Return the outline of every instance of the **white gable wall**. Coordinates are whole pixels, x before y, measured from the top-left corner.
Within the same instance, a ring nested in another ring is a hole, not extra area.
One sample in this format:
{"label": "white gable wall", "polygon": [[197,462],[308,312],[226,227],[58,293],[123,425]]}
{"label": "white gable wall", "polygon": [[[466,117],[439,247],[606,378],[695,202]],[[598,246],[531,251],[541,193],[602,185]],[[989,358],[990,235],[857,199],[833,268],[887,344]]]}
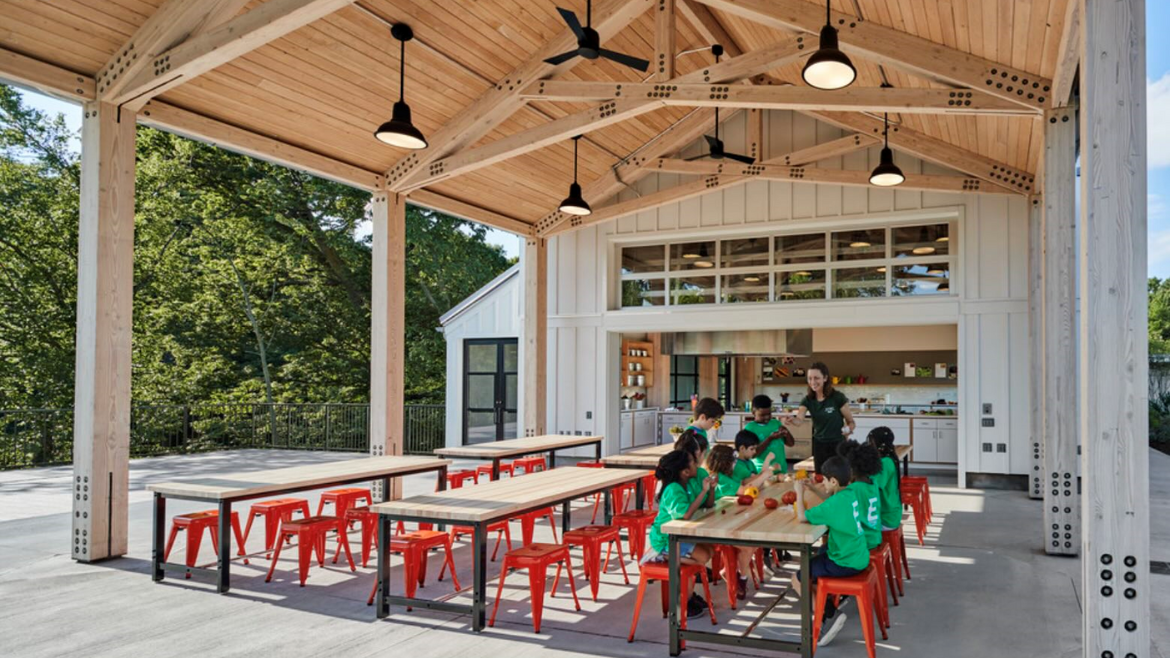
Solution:
{"label": "white gable wall", "polygon": [[[767,181],[752,182],[555,237],[550,244],[548,423],[550,432],[599,432],[608,437],[607,452],[617,452],[618,332],[629,331],[869,326],[919,324],[958,324],[960,342],[960,471],[1025,474],[1029,466],[1027,300],[1028,201],[1024,197],[926,192]],[[937,218],[957,222],[958,262],[951,288],[958,294],[943,298],[808,302],[662,309],[612,310],[618,298],[616,248],[623,243],[725,236],[743,232],[893,223]],[[766,158],[839,138],[844,132],[798,114],[777,111],[765,113]],[[624,200],[671,187],[694,177],[671,174],[650,175],[618,198]],[[819,165],[867,171],[877,164],[878,148],[829,159]],[[727,123],[723,136],[730,151],[742,151],[746,127],[743,114]],[[934,165],[896,154],[897,163],[908,173],[955,173]],[[995,427],[982,428],[981,403],[992,403]]]}

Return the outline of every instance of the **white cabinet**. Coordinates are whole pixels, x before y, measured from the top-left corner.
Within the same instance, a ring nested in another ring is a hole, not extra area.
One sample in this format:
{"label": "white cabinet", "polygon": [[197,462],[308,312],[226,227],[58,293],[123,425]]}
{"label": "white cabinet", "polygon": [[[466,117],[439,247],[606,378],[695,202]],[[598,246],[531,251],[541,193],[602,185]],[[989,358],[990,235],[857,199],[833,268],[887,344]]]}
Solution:
{"label": "white cabinet", "polygon": [[957,463],[958,451],[958,420],[940,420],[937,432],[937,460],[941,463]]}
{"label": "white cabinet", "polygon": [[623,412],[619,414],[619,430],[620,450],[626,450],[634,448],[634,414],[631,412]]}
{"label": "white cabinet", "polygon": [[852,438],[860,442],[865,442],[870,431],[878,427],[884,426],[890,428],[895,437],[895,445],[910,445],[911,426],[909,418],[890,418],[878,416],[869,416],[861,417],[855,416],[856,428]]}
{"label": "white cabinet", "polygon": [[633,412],[633,445],[638,447],[652,445],[656,444],[657,434],[657,422],[658,412],[653,410]]}
{"label": "white cabinet", "polygon": [[685,428],[688,424],[690,416],[690,412],[663,412],[661,415],[660,432],[661,430],[660,444],[673,444],[673,438],[670,433],[671,427]]}
{"label": "white cabinet", "polygon": [[913,422],[913,437],[914,451],[912,457],[913,461],[919,462],[942,463],[950,464],[957,463],[958,451],[958,419],[919,419],[915,418]]}

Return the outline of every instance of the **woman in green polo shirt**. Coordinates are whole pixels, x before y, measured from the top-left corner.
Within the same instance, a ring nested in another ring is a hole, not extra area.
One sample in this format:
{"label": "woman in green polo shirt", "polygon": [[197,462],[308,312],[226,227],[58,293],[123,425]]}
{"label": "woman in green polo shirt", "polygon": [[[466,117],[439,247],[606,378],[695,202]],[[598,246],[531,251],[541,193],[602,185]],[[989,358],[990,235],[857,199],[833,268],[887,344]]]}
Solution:
{"label": "woman in green polo shirt", "polygon": [[813,421],[812,449],[816,473],[821,473],[825,461],[836,455],[839,444],[855,430],[856,424],[848,407],[849,401],[845,394],[832,386],[828,367],[824,363],[818,362],[811,365],[807,372],[808,392],[790,423],[798,426],[806,422],[805,415],[809,415]]}

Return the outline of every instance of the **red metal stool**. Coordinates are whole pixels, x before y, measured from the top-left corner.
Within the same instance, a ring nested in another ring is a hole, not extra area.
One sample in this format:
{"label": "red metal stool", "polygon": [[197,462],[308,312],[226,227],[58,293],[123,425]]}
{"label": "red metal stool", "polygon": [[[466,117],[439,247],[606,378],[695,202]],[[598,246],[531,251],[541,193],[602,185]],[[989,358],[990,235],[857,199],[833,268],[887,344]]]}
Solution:
{"label": "red metal stool", "polygon": [[904,486],[901,491],[901,500],[903,504],[911,507],[913,514],[917,534],[920,545],[924,545],[924,538],[928,524],[923,497],[923,491],[917,488]]}
{"label": "red metal stool", "polygon": [[644,509],[656,509],[656,491],[658,482],[654,471],[650,471],[647,475],[642,478],[642,482],[645,499]]}
{"label": "red metal stool", "polygon": [[898,584],[899,596],[904,596],[904,590],[902,584],[903,577],[907,580],[911,580],[902,527],[901,526],[894,530],[882,530],[882,543],[890,547],[893,565]]}
{"label": "red metal stool", "polygon": [[[218,552],[218,510],[207,510],[198,512],[173,516],[171,529],[165,549],[163,561],[167,562],[174,542],[180,530],[186,530],[186,565],[194,568],[202,540],[204,529],[210,530],[213,545]],[[238,549],[238,555],[245,555],[243,538],[241,534],[237,512],[231,512],[231,523]],[[248,564],[246,557],[243,563]]]}
{"label": "red metal stool", "polygon": [[300,498],[285,498],[259,502],[251,505],[241,541],[241,547],[245,546],[254,519],[258,516],[263,516],[265,524],[265,559],[270,558],[277,530],[281,521],[291,520],[293,512],[301,511],[302,519],[310,516],[308,501]]}
{"label": "red metal stool", "polygon": [[[640,575],[635,604],[634,614],[628,639],[629,643],[633,641],[647,585],[651,582],[656,581],[660,582],[663,617],[667,618],[669,602],[669,568],[667,562],[652,562],[640,564]],[[681,585],[680,590],[681,626],[684,630],[687,624],[686,605],[690,597],[696,578],[701,578],[712,624],[717,624],[705,565],[680,564]]]}
{"label": "red metal stool", "polygon": [[[889,600],[891,595],[895,606],[899,605],[898,599],[897,588],[892,560],[892,552],[887,544],[883,543],[870,551],[871,558],[869,566],[876,571],[879,584],[883,590],[878,598],[879,618],[883,620],[885,627],[889,629]],[[887,585],[889,592],[885,592]]]}
{"label": "red metal stool", "polygon": [[[451,536],[445,532],[429,530],[421,530],[417,532],[391,537],[389,552],[403,554],[404,563],[405,595],[412,599],[418,587],[424,586],[427,567],[427,557],[430,549],[442,547],[445,552],[444,564],[438,579],[441,581],[446,570],[450,569],[454,588],[457,593],[461,589],[453,564]],[[378,582],[376,576],[374,586],[367,600],[367,605],[371,605],[377,592]],[[407,610],[413,609],[408,606]]]}
{"label": "red metal stool", "polygon": [[[614,512],[624,512],[628,508],[632,493],[637,490],[634,484],[624,484],[616,487],[611,490],[613,498]],[[596,523],[596,519],[602,500],[603,493],[599,492],[594,495],[594,505],[590,524]],[[576,467],[595,468],[604,468],[604,463],[596,461],[589,462],[577,462]]]}
{"label": "red metal stool", "polygon": [[[591,525],[565,532],[563,536],[566,546],[581,546],[583,554],[583,570],[591,587],[592,598],[596,602],[601,574],[608,571],[608,566],[614,545],[617,546],[618,561],[626,584],[630,584],[621,547],[620,530],[612,526],[603,526]],[[608,546],[604,566],[601,565],[600,547],[604,544]]]}
{"label": "red metal stool", "polygon": [[[349,508],[346,514],[346,526],[355,521],[360,522],[361,540],[361,564],[363,568],[367,567],[370,550],[370,546],[377,546],[377,534],[378,514],[370,511],[367,506]],[[338,557],[336,553],[332,562],[336,563]]]}
{"label": "red metal stool", "polygon": [[555,590],[558,583],[562,567],[566,570],[576,610],[581,609],[576,593],[572,571],[570,554],[568,546],[560,544],[534,543],[506,553],[502,567],[497,595],[488,626],[493,626],[496,617],[505,580],[510,569],[528,569],[529,575],[534,632],[539,633],[542,616],[544,594],[548,565],[557,563],[557,569],[550,595],[555,597]]}
{"label": "red metal stool", "polygon": [[[812,644],[814,651],[819,639],[825,606],[829,595],[834,595],[836,601],[841,596],[853,596],[856,600],[864,638],[869,658],[875,658],[875,642],[873,622],[875,607],[875,597],[881,584],[877,579],[877,574],[874,569],[868,568],[860,574],[851,577],[839,578],[823,577],[817,580],[816,600]],[[879,625],[884,640],[888,638],[885,625],[883,621]]]}
{"label": "red metal stool", "polygon": [[636,510],[615,515],[612,525],[620,529],[625,529],[627,533],[628,549],[628,554],[633,558],[640,560],[644,552],[645,540],[648,530],[655,520],[656,512],[649,510]]}
{"label": "red metal stool", "polygon": [[912,488],[917,488],[921,490],[925,507],[926,517],[929,523],[933,521],[933,511],[928,478],[923,476],[904,476],[899,480],[900,485],[904,488],[908,486]]}
{"label": "red metal stool", "polygon": [[[718,545],[712,560],[712,572],[715,577],[715,583],[719,581],[722,568],[724,563],[732,566],[738,576],[736,546],[723,544]],[[764,578],[763,549],[756,549],[753,555],[750,575],[754,587],[758,589]],[[736,609],[738,594],[738,581],[729,580],[727,586],[729,604],[732,610]]]}
{"label": "red metal stool", "polygon": [[[478,475],[485,476],[491,479],[492,473],[492,464],[485,464],[477,467],[476,471]],[[501,478],[505,472],[510,476],[513,476],[513,467],[511,463],[501,462],[499,466],[499,473]]]}
{"label": "red metal stool", "polygon": [[346,520],[331,516],[314,516],[309,518],[282,522],[278,534],[274,552],[265,582],[270,582],[284,543],[282,540],[286,537],[296,536],[298,540],[300,586],[303,587],[307,578],[312,555],[315,551],[319,566],[324,566],[325,543],[326,535],[330,530],[336,530],[339,547],[344,549],[351,571],[356,571],[346,534],[343,529]]}
{"label": "red metal stool", "polygon": [[467,480],[472,480],[474,484],[478,484],[478,478],[479,474],[477,470],[473,469],[467,469],[450,472],[446,475],[448,489],[461,488]]}
{"label": "red metal stool", "polygon": [[536,521],[543,517],[548,519],[552,530],[554,543],[557,542],[557,531],[553,507],[548,507],[519,515],[511,518],[518,519],[521,523],[523,546],[527,546],[533,543],[534,539],[534,530]]}
{"label": "red metal stool", "polygon": [[334,504],[334,515],[339,519],[345,519],[347,510],[356,506],[358,501],[364,499],[367,505],[372,505],[372,498],[369,488],[342,488],[323,492],[319,501],[316,516],[322,516],[324,506],[330,503]]}
{"label": "red metal stool", "polygon": [[513,471],[513,475],[518,475],[521,468],[527,473],[531,473],[536,472],[537,468],[542,471],[548,470],[547,461],[544,456],[532,456],[514,459],[511,463]]}

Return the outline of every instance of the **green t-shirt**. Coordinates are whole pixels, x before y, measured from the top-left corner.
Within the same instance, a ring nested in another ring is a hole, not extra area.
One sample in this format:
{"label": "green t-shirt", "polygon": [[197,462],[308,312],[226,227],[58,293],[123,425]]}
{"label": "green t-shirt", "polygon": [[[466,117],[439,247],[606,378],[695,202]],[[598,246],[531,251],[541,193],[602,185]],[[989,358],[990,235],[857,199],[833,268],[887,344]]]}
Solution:
{"label": "green t-shirt", "polygon": [[806,518],[810,523],[828,526],[828,557],[837,565],[848,568],[863,570],[869,565],[870,557],[862,527],[860,506],[854,491],[848,487],[832,495],[822,503],[806,511]]}
{"label": "green t-shirt", "polygon": [[880,511],[880,518],[883,528],[899,528],[902,522],[902,508],[897,475],[898,467],[894,459],[885,456],[881,459],[882,471],[872,478],[879,489]]}
{"label": "green t-shirt", "polygon": [[[762,469],[766,458],[769,453],[774,455],[772,465],[774,470],[778,467],[778,473],[787,473],[787,462],[784,441],[776,438],[764,450],[759,452],[752,460],[758,469]],[[761,442],[765,441],[768,437],[781,429],[783,423],[778,419],[774,418],[764,425],[753,420],[744,425],[744,429],[752,432],[758,436]]]}
{"label": "green t-shirt", "polygon": [[729,496],[737,496],[741,482],[734,477],[720,473],[718,476],[718,483],[716,489],[716,497],[719,498]]}
{"label": "green t-shirt", "polygon": [[702,482],[709,477],[709,472],[701,466],[697,468],[697,474],[695,477],[688,481],[687,486],[688,493],[692,499],[699,496],[702,490]]}
{"label": "green t-shirt", "polygon": [[741,483],[750,478],[758,475],[759,470],[752,460],[746,460],[737,458],[732,473],[732,478]]}
{"label": "green t-shirt", "polygon": [[881,529],[879,493],[879,487],[874,483],[867,483],[859,481],[855,481],[847,487],[854,491],[860,505],[861,515],[861,523],[866,540],[867,548],[871,550],[878,547],[881,542]]}
{"label": "green t-shirt", "polygon": [[837,442],[843,440],[842,430],[844,426],[844,417],[841,411],[849,402],[845,394],[838,390],[835,391],[823,401],[818,401],[814,395],[807,395],[799,405],[807,409],[813,422],[812,441]]}
{"label": "green t-shirt", "polygon": [[662,525],[671,521],[680,519],[685,515],[693,500],[693,496],[680,483],[672,482],[663,490],[659,500],[659,506],[657,515],[649,531],[649,539],[651,547],[661,554],[668,550],[668,536],[661,532]]}

